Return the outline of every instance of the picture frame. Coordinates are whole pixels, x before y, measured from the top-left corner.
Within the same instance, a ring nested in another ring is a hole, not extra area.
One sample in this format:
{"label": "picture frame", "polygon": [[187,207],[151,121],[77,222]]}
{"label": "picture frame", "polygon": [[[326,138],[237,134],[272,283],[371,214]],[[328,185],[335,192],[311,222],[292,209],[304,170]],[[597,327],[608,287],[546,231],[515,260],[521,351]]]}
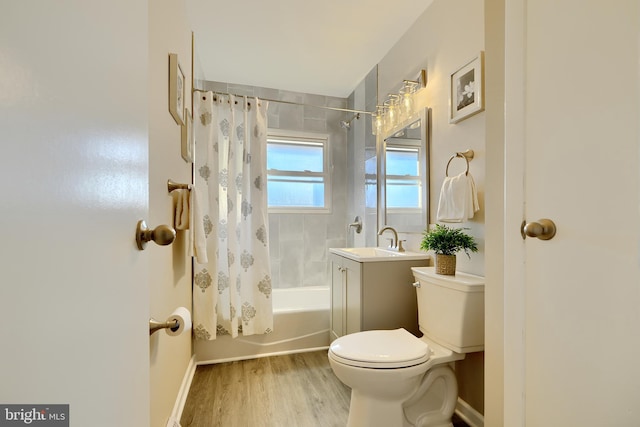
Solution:
{"label": "picture frame", "polygon": [[457,123],[467,118],[484,110],[484,53],[482,50],[478,55],[450,75],[450,84],[449,123]]}
{"label": "picture frame", "polygon": [[177,54],[169,53],[169,111],[178,125],[184,125],[185,102],[184,103],[185,76],[180,66]]}
{"label": "picture frame", "polygon": [[189,110],[190,109],[184,108],[184,125],[182,126],[181,145],[181,154],[183,159],[187,162],[193,162],[194,143],[193,124],[193,119],[192,115]]}

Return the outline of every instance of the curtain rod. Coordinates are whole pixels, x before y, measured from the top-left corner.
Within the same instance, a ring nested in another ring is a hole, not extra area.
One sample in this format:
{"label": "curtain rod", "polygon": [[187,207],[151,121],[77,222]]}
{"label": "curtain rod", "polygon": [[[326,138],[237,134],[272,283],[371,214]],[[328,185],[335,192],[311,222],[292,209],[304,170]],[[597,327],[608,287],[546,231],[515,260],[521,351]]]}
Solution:
{"label": "curtain rod", "polygon": [[[373,113],[366,111],[342,108],[316,105],[310,104],[300,103],[291,101],[287,101],[274,99],[262,98],[258,97],[259,99],[270,102],[281,103],[293,105],[325,109],[337,111],[366,114],[373,115]],[[235,94],[218,92],[214,91],[210,91],[198,89],[193,89],[193,92],[211,92],[215,94],[222,95],[232,95],[236,97],[243,97],[246,95],[239,95]]]}

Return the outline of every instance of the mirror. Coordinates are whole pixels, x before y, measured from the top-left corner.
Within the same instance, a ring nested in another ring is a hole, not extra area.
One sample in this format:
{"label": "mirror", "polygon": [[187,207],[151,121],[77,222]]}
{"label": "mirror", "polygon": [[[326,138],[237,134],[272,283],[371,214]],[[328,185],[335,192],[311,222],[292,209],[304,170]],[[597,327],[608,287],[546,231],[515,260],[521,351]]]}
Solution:
{"label": "mirror", "polygon": [[386,132],[381,144],[382,149],[379,158],[379,176],[378,188],[380,192],[379,199],[379,226],[389,225],[393,227],[399,232],[422,232],[426,229],[429,222],[429,176],[428,111],[426,107],[417,115],[398,126]]}

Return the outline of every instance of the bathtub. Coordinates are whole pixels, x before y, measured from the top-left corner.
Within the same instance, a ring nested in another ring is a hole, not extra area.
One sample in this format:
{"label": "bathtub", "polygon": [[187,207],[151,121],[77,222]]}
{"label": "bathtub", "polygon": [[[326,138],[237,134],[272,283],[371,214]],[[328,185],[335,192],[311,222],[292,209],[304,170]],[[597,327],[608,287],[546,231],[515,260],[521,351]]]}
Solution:
{"label": "bathtub", "polygon": [[239,336],[234,339],[229,336],[220,336],[211,341],[204,341],[196,340],[194,348],[198,364],[217,363],[291,353],[325,349],[329,347],[330,292],[329,287],[310,287],[279,289],[274,289],[272,293],[274,314],[274,332],[265,335]]}

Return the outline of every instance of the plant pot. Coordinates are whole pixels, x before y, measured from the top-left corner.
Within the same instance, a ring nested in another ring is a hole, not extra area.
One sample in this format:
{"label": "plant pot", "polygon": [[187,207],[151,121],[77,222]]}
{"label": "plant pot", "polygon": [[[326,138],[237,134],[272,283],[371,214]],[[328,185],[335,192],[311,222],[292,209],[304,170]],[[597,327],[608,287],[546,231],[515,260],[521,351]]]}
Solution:
{"label": "plant pot", "polygon": [[447,275],[455,275],[456,265],[456,255],[452,255],[436,254],[435,265],[435,270],[436,274]]}

